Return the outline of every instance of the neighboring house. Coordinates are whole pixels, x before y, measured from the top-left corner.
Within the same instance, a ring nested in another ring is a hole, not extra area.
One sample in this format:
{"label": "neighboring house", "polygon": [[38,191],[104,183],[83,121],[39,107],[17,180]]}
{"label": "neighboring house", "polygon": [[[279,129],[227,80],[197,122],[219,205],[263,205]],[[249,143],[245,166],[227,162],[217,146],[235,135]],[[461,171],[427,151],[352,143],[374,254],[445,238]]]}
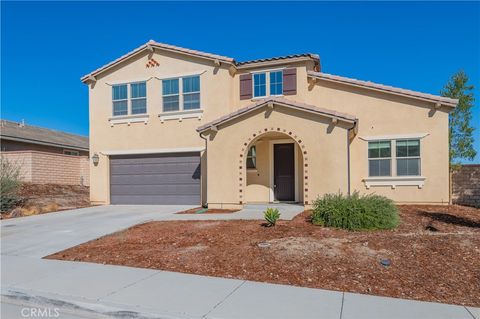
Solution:
{"label": "neighboring house", "polygon": [[240,62],[231,58],[149,41],[131,52],[81,78],[89,87],[91,153],[93,157],[91,168],[91,200],[96,203],[129,204],[207,204],[213,208],[237,208],[246,203],[283,201],[302,203],[309,208],[316,198],[327,193],[349,193],[356,191],[385,195],[400,203],[425,203],[444,204],[449,202],[448,114],[457,104],[458,100],[322,73],[318,54],[302,54]]}
{"label": "neighboring house", "polygon": [[87,137],[24,124],[5,120],[0,120],[0,134],[1,156],[21,166],[21,176],[23,181],[38,184],[44,184],[48,183],[57,184],[82,185],[89,185],[89,142]]}

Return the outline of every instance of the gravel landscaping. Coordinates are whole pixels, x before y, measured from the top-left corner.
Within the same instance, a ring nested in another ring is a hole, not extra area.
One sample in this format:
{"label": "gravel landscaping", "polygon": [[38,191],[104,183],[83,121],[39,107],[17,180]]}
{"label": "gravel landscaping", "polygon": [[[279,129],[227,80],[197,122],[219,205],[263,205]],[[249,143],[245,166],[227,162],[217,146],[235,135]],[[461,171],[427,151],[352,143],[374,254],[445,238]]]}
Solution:
{"label": "gravel landscaping", "polygon": [[100,238],[52,255],[47,258],[121,265],[258,281],[353,292],[480,307],[480,210],[461,206],[424,206],[406,205],[400,207],[400,226],[392,230],[355,232],[312,225],[309,221],[310,212],[304,212],[291,221],[279,221],[275,227],[261,227],[262,221],[177,221],[151,222]]}

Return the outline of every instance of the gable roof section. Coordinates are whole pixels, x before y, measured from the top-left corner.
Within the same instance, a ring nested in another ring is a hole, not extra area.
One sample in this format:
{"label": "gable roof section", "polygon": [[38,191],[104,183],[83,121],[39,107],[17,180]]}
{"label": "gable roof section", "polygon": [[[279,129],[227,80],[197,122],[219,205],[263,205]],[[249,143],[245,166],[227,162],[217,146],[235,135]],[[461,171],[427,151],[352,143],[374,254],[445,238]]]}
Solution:
{"label": "gable roof section", "polygon": [[319,72],[308,71],[308,76],[313,78],[359,87],[380,91],[393,94],[431,102],[438,103],[445,106],[454,107],[458,104],[458,99],[453,99],[446,97],[414,91],[381,84],[374,83],[369,81],[365,81]]}
{"label": "gable roof section", "polygon": [[157,42],[151,39],[150,41],[135,49],[122,56],[115,60],[101,67],[82,77],[81,76],[81,81],[85,83],[87,81],[92,77],[94,77],[103,72],[117,65],[127,59],[146,50],[151,50],[157,48],[163,50],[199,57],[212,60],[218,60],[225,63],[235,64],[235,59],[228,57],[185,48]]}
{"label": "gable roof section", "polygon": [[89,141],[88,137],[54,130],[50,129],[27,125],[5,120],[1,120],[0,125],[0,138],[2,139],[51,146],[62,148],[66,148],[85,151],[89,151]]}
{"label": "gable roof section", "polygon": [[349,114],[337,112],[332,110],[321,108],[314,106],[289,100],[284,98],[278,97],[270,97],[272,98],[262,99],[255,103],[212,121],[201,126],[197,128],[197,132],[203,132],[207,130],[213,126],[217,126],[228,122],[239,117],[258,109],[271,103],[278,105],[300,110],[321,115],[328,117],[337,119],[352,123],[356,123],[358,119],[354,116]]}

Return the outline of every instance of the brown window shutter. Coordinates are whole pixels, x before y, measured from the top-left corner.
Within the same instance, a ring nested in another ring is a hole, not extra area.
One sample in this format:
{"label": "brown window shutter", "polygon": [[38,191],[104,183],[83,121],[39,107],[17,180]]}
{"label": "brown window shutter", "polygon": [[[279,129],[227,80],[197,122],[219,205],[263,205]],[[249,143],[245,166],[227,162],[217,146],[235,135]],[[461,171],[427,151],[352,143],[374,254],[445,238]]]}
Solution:
{"label": "brown window shutter", "polygon": [[284,69],[283,72],[283,94],[286,95],[295,95],[297,92],[297,69],[295,68],[290,68],[288,69]]}
{"label": "brown window shutter", "polygon": [[240,98],[241,100],[250,99],[252,98],[252,75],[250,74],[242,74],[244,75],[240,75]]}

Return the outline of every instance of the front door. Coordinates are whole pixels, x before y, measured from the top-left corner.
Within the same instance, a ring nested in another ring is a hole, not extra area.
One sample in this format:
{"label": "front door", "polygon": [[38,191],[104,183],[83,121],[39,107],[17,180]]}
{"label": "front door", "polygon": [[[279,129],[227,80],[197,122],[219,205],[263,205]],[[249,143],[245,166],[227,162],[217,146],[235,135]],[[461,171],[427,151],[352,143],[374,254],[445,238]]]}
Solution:
{"label": "front door", "polygon": [[294,143],[286,143],[284,144],[274,144],[274,194],[275,200],[282,201],[295,201],[295,186],[294,147]]}

